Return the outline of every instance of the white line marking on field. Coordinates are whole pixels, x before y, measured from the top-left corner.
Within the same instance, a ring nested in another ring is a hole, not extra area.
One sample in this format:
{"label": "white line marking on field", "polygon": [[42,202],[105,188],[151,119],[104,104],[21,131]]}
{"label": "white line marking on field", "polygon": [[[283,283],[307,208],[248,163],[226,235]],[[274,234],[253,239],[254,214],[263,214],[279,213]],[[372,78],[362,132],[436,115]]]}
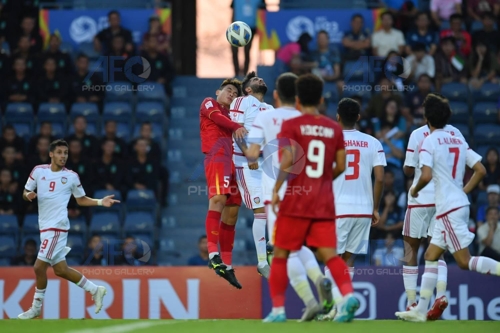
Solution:
{"label": "white line marking on field", "polygon": [[108,326],[97,328],[90,328],[81,330],[77,330],[66,332],[69,333],[115,333],[130,332],[139,329],[144,329],[149,328],[153,326],[165,325],[182,323],[179,321],[155,321],[153,322],[141,322],[137,323],[116,325]]}

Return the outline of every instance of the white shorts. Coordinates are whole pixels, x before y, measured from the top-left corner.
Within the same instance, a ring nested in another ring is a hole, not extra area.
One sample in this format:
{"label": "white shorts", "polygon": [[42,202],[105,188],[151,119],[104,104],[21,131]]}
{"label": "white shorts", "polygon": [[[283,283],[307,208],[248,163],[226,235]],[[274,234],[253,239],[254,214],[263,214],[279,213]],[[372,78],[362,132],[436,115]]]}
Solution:
{"label": "white shorts", "polygon": [[448,250],[452,253],[468,247],[472,242],[475,237],[473,233],[468,230],[468,225],[470,210],[470,206],[464,206],[450,212],[437,218],[432,237],[431,243],[443,249]]}
{"label": "white shorts", "polygon": [[244,202],[246,207],[251,210],[264,207],[264,201],[262,187],[262,169],[250,170],[246,164],[245,166],[241,167],[236,166],[236,178],[240,193],[242,197],[242,201]]}
{"label": "white shorts", "polygon": [[41,232],[40,236],[41,242],[40,247],[37,258],[54,266],[65,259],[67,251],[65,250],[67,243],[68,233],[67,231],[53,230],[49,230],[47,231]]}
{"label": "white shorts", "polygon": [[347,217],[345,218],[336,218],[336,225],[337,247],[337,253],[340,254],[347,252],[355,254],[366,254],[368,250],[369,237],[372,219],[364,217],[361,218],[357,217]]}
{"label": "white shorts", "polygon": [[433,235],[433,231],[436,219],[436,210],[435,206],[415,206],[413,207],[409,206],[406,211],[404,220],[404,224],[402,233],[404,237],[405,236],[417,239],[425,238]]}

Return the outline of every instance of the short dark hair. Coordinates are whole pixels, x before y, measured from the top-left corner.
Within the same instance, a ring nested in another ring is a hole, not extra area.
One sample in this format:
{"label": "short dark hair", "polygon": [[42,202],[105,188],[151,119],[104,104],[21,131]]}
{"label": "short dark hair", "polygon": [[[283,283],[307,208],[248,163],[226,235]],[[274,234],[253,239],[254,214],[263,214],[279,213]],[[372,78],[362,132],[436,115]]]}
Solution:
{"label": "short dark hair", "polygon": [[361,110],[360,104],[355,100],[351,98],[342,98],[338,104],[337,112],[343,125],[350,127],[353,127],[357,121]]}
{"label": "short dark hair", "polygon": [[295,102],[296,90],[296,83],[298,76],[293,73],[288,72],[280,75],[276,81],[276,89],[278,96],[279,100],[283,103],[289,104],[293,104]]}
{"label": "short dark hair", "polygon": [[440,129],[444,127],[448,122],[451,115],[451,111],[448,99],[442,95],[438,93],[429,93],[426,97],[423,103],[425,117],[429,123],[432,127]]}
{"label": "short dark hair", "polygon": [[221,84],[219,89],[222,90],[225,86],[230,85],[231,85],[235,86],[238,92],[238,96],[241,96],[242,94],[242,83],[238,79],[234,78],[230,79],[225,79]]}
{"label": "short dark hair", "polygon": [[422,78],[426,78],[431,81],[432,81],[432,78],[426,73],[421,74],[418,78],[417,81],[417,82],[421,80]]}
{"label": "short dark hair", "polygon": [[387,15],[391,17],[390,18],[394,20],[394,17],[391,12],[387,11],[384,11],[384,12],[380,14],[380,19],[384,19],[382,18]]}
{"label": "short dark hair", "polygon": [[426,16],[429,20],[429,14],[427,12],[423,11],[419,11],[415,16],[415,20],[416,20],[421,16]]}
{"label": "short dark hair", "polygon": [[257,75],[255,71],[251,71],[253,72],[249,72],[245,77],[242,82],[242,86],[243,94],[246,95],[247,95],[247,92],[244,90],[247,88],[249,84],[251,79],[257,77]]}
{"label": "short dark hair", "polygon": [[24,244],[24,248],[25,247],[29,245],[31,245],[37,247],[37,244],[35,240],[30,238],[31,239],[27,239]]}
{"label": "short dark hair", "polygon": [[116,16],[120,17],[120,13],[116,10],[111,10],[110,12],[109,10],[107,17],[108,15],[108,19],[111,15],[118,15]]}
{"label": "short dark hair", "polygon": [[417,43],[415,44],[414,44],[411,48],[413,52],[426,52],[426,45],[422,43]]}
{"label": "short dark hair", "polygon": [[494,21],[495,21],[495,15],[491,12],[486,12],[482,14],[482,19],[484,19],[488,18]]}
{"label": "short dark hair", "polygon": [[7,130],[14,130],[15,132],[15,129],[13,125],[12,124],[8,124],[3,127],[3,132],[5,132]]}
{"label": "short dark hair", "polygon": [[494,206],[489,206],[486,210],[485,214],[487,215],[491,210],[496,210],[497,212],[499,211],[498,207]]}
{"label": "short dark hair", "polygon": [[461,14],[455,13],[456,14],[452,14],[449,18],[450,23],[454,20],[459,20],[463,21],[463,16]]}
{"label": "short dark hair", "polygon": [[318,31],[317,35],[324,34],[328,36],[329,36],[329,33],[325,30],[322,30]]}
{"label": "short dark hair", "polygon": [[65,140],[61,139],[59,139],[50,143],[49,150],[50,152],[54,152],[56,148],[62,146],[68,148],[68,144]]}
{"label": "short dark hair", "polygon": [[297,95],[301,104],[304,106],[318,106],[321,102],[323,91],[323,81],[317,76],[313,74],[304,74],[298,78],[296,83]]}
{"label": "short dark hair", "polygon": [[361,14],[357,13],[356,13],[352,15],[351,20],[352,21],[357,18],[359,18],[363,20],[364,20],[364,18]]}
{"label": "short dark hair", "polygon": [[198,242],[199,244],[202,240],[207,238],[207,236],[206,235],[202,235],[198,238]]}
{"label": "short dark hair", "polygon": [[82,58],[84,58],[88,60],[89,60],[89,58],[86,54],[82,53],[80,53],[78,54],[76,59],[79,60]]}

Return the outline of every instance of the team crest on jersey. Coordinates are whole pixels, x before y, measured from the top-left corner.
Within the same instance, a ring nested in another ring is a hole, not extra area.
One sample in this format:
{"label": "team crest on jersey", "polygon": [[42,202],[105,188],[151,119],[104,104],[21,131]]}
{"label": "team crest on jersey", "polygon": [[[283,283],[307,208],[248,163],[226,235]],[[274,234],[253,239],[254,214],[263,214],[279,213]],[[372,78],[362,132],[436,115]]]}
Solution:
{"label": "team crest on jersey", "polygon": [[260,198],[259,197],[255,197],[254,200],[255,203],[258,204],[260,203]]}
{"label": "team crest on jersey", "polygon": [[205,108],[209,109],[209,108],[213,107],[213,103],[210,101],[209,101],[205,103]]}
{"label": "team crest on jersey", "polygon": [[68,179],[66,177],[62,177],[61,180],[62,184],[66,184]]}

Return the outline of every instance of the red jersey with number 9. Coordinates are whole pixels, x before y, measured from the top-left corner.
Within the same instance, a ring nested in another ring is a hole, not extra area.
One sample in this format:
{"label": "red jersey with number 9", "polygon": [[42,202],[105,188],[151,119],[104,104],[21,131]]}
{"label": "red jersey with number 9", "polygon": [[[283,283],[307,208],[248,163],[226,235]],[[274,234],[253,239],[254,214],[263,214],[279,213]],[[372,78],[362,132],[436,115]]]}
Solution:
{"label": "red jersey with number 9", "polygon": [[[342,129],[339,124],[327,117],[320,115],[304,115],[284,121],[279,135],[280,143],[288,141],[282,145],[295,146],[295,154],[291,174],[288,180],[286,192],[278,210],[280,215],[304,218],[328,220],[333,220],[335,216],[333,185],[333,166],[336,159],[337,151],[344,150],[344,142]],[[296,170],[298,165],[301,170]]]}

